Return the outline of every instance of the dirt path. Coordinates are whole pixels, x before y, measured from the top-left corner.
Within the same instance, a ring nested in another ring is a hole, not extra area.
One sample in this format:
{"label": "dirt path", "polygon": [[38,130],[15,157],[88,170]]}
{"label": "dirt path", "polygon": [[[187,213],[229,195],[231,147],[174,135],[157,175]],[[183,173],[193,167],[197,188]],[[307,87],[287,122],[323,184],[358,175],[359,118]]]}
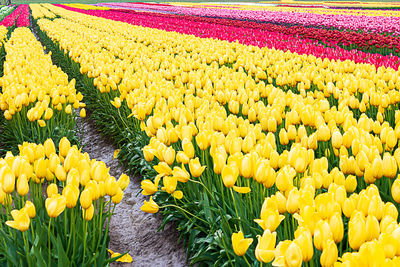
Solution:
{"label": "dirt path", "polygon": [[[113,251],[123,253],[128,250],[134,261],[130,264],[114,264],[114,266],[178,266],[187,266],[186,261],[186,254],[181,243],[178,240],[178,235],[177,231],[173,225],[168,224],[163,232],[157,232],[158,227],[162,224],[160,215],[153,215],[142,212],[140,208],[145,199],[140,193],[140,178],[132,176],[129,186],[125,191],[124,199],[116,206],[115,213],[112,217],[110,228],[110,247]],[[115,148],[113,144],[100,135],[96,129],[94,124],[87,118],[83,122],[84,132],[83,143],[85,144],[84,149],[93,158],[104,161],[110,169],[110,174],[118,178],[124,170],[119,164],[117,160],[113,160],[113,155]]]}

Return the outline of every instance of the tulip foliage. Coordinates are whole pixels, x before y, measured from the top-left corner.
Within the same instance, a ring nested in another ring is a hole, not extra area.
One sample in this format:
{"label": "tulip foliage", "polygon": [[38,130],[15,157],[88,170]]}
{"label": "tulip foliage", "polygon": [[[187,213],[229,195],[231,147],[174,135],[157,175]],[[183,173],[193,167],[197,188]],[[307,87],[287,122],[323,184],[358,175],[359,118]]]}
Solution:
{"label": "tulip foliage", "polygon": [[139,169],[144,176],[142,183],[143,194],[149,197],[141,208],[146,213],[163,213],[165,222],[175,221],[188,247],[191,262],[220,266],[260,266],[265,263],[280,266],[300,266],[304,263],[316,266],[386,264],[397,265],[400,258],[398,211],[400,199],[400,181],[397,174],[400,164],[400,149],[398,145],[400,134],[400,71],[392,68],[317,57],[195,36],[138,26],[70,11],[57,6],[47,6],[58,18],[51,20],[44,18],[34,22],[41,39],[52,52],[52,59],[71,77],[75,78],[98,125],[122,147],[119,156],[132,171]]}
{"label": "tulip foliage", "polygon": [[57,154],[55,145],[51,139],[47,139],[44,144],[24,143],[18,146],[19,154],[14,156],[10,151],[5,157],[0,159],[0,202],[5,212],[1,212],[0,233],[0,263],[5,266],[57,266],[77,266],[81,264],[85,266],[93,265],[103,266],[119,257],[109,259],[107,250],[109,239],[108,235],[110,218],[115,207],[123,197],[123,193],[129,182],[129,177],[123,173],[118,180],[110,175],[104,162],[91,159],[87,153],[82,153],[76,146],[72,146],[65,136],[59,143]]}
{"label": "tulip foliage", "polygon": [[4,74],[0,79],[2,90],[0,97],[0,108],[4,111],[3,130],[1,137],[3,148],[7,150],[13,150],[24,141],[35,142],[43,142],[50,137],[57,141],[65,135],[74,143],[78,142],[74,131],[76,116],[74,109],[82,108],[81,115],[85,117],[84,103],[81,102],[83,97],[81,93],[76,92],[74,80],[68,82],[68,76],[52,63],[50,55],[46,55],[42,46],[36,39],[29,29],[22,27],[14,30],[9,40],[4,44],[6,55],[4,66]]}

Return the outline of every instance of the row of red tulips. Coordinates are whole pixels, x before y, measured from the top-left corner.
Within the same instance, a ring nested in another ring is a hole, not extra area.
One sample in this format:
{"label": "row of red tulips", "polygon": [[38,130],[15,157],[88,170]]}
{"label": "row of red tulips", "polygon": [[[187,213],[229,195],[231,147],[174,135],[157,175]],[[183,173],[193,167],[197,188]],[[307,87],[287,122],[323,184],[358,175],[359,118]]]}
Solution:
{"label": "row of red tulips", "polygon": [[[295,25],[279,25],[271,23],[265,23],[254,21],[248,21],[219,18],[215,18],[192,16],[185,16],[172,14],[152,13],[153,16],[165,18],[166,17],[171,17],[179,19],[201,22],[213,23],[222,25],[239,27],[257,29],[267,32],[278,32],[298,37],[311,39],[320,41],[329,46],[339,45],[344,48],[354,48],[367,52],[378,53],[382,53],[386,55],[390,53],[400,53],[400,37],[390,35],[386,36],[376,33],[360,32],[350,31],[330,30],[323,28],[306,27]],[[131,13],[148,14],[148,12],[145,13],[127,9],[113,9],[113,11]]]}
{"label": "row of red tulips", "polygon": [[322,58],[346,60],[352,60],[358,63],[366,63],[373,64],[378,67],[380,66],[391,67],[397,70],[400,64],[400,58],[396,56],[384,56],[379,54],[367,53],[354,49],[349,51],[338,46],[329,47],[309,38],[300,38],[296,36],[279,32],[267,31],[262,29],[245,27],[234,25],[224,25],[217,23],[221,20],[209,18],[208,21],[198,21],[192,17],[171,15],[165,14],[129,12],[125,11],[123,12],[112,10],[85,10],[59,5],[67,9],[87,14],[125,22],[136,25],[155,28],[187,34],[192,34],[196,36],[210,38],[215,38],[232,42],[237,41],[244,44],[272,48],[304,54],[311,54]]}

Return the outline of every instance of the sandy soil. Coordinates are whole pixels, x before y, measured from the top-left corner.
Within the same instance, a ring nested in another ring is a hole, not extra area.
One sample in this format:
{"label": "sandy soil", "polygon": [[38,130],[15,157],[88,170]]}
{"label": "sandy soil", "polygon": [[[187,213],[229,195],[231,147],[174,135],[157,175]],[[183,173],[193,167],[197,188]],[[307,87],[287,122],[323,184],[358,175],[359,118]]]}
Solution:
{"label": "sandy soil", "polygon": [[[162,221],[160,215],[147,214],[139,210],[145,199],[140,193],[140,177],[131,177],[131,182],[126,190],[122,201],[116,208],[110,224],[110,249],[116,252],[125,253],[127,250],[134,260],[131,264],[112,264],[115,266],[187,266],[186,259],[186,253],[182,245],[178,240],[179,237],[174,225],[168,224],[163,232],[156,232]],[[113,155],[115,148],[112,143],[100,135],[95,128],[95,125],[86,118],[83,123],[84,132],[83,136],[84,150],[89,153],[89,157],[104,161],[110,169],[110,173],[117,178],[124,171],[117,160],[113,160]]]}

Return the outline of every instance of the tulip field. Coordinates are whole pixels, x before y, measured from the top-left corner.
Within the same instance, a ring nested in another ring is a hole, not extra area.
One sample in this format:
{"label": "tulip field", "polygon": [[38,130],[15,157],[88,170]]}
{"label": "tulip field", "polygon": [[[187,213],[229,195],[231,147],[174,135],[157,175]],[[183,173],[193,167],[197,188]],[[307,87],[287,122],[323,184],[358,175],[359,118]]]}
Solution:
{"label": "tulip field", "polygon": [[105,162],[90,157],[82,142],[83,120],[93,121],[99,131],[118,148],[114,154],[130,175],[141,176],[141,192],[146,198],[140,212],[161,214],[161,231],[170,222],[176,227],[187,253],[186,266],[400,266],[400,144],[400,2],[384,3],[342,2],[290,2],[284,3],[165,3],[115,2],[91,4],[25,4],[0,7],[0,151],[2,155],[0,159],[0,262],[2,266],[108,266],[115,261],[130,263],[136,251],[113,251],[109,249],[110,221],[130,182],[128,174],[113,177]]}

